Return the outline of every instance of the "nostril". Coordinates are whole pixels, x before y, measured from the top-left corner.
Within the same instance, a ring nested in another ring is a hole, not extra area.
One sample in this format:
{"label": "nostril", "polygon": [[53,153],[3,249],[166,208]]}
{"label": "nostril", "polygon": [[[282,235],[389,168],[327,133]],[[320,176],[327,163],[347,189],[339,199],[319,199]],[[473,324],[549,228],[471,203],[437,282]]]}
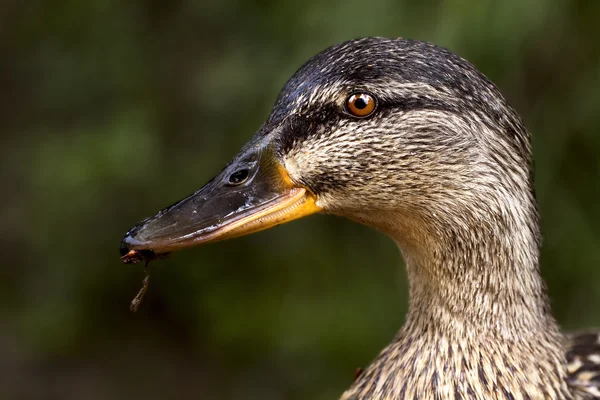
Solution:
{"label": "nostril", "polygon": [[249,175],[249,170],[247,169],[243,169],[237,171],[230,175],[229,180],[229,184],[234,185],[238,185],[244,183],[247,179]]}

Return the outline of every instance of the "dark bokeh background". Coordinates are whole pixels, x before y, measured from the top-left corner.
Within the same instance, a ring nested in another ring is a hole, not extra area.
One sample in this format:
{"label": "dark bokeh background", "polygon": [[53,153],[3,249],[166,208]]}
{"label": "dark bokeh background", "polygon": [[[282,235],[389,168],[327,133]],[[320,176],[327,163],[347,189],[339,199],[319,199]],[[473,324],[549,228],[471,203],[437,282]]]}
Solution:
{"label": "dark bokeh background", "polygon": [[437,42],[468,58],[497,84],[523,116],[534,136],[537,187],[545,237],[542,265],[558,320],[567,330],[600,325],[600,59],[600,2],[592,0],[419,1],[311,0],[292,2],[226,0],[132,1],[91,0],[54,2],[3,0],[0,5],[0,179],[2,183],[0,297],[0,397],[4,399],[336,399],[351,382],[355,368],[366,365],[399,329],[406,307],[406,279],[400,256],[391,240],[364,227],[332,217],[317,216],[248,237],[182,252],[152,265],[151,288],[137,315],[127,309],[143,278],[142,268],[119,263],[118,242],[132,224],[195,190],[220,170],[262,123],[285,81],[308,57],[334,43],[361,36],[401,36]]}

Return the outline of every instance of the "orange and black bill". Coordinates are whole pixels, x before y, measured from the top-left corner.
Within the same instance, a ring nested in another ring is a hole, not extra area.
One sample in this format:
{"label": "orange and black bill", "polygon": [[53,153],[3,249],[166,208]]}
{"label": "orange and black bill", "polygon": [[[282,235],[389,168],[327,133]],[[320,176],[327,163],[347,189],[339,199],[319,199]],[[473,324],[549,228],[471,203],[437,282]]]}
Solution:
{"label": "orange and black bill", "polygon": [[266,229],[319,211],[314,194],[304,187],[294,184],[277,158],[273,150],[266,141],[257,140],[249,143],[234,160],[217,176],[197,192],[137,224],[127,232],[121,244],[122,260],[127,263],[153,259],[163,254],[193,246],[240,236]]}

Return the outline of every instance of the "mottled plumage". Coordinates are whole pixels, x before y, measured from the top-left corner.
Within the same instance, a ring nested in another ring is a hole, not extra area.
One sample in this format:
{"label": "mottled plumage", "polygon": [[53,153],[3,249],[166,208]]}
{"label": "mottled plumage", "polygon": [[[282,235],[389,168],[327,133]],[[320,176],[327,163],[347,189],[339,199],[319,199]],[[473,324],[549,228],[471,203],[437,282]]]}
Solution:
{"label": "mottled plumage", "polygon": [[[565,340],[551,314],[545,288],[538,267],[540,239],[537,210],[532,181],[530,136],[516,112],[509,105],[495,86],[469,63],[446,50],[430,44],[408,40],[371,38],[337,45],[312,58],[288,81],[260,135],[270,135],[289,176],[312,190],[326,212],[348,217],[386,232],[397,242],[406,261],[410,284],[410,305],[405,324],[394,340],[357,379],[342,400],[431,398],[436,399],[560,399],[591,398],[598,393],[598,346],[585,346]],[[377,99],[377,111],[367,119],[352,118],[343,105],[349,94],[367,92]],[[573,360],[580,360],[582,366],[573,370]]]}
{"label": "mottled plumage", "polygon": [[568,381],[569,385],[578,390],[582,395],[591,394],[593,398],[600,398],[600,332],[585,332],[575,333],[567,335],[568,341],[567,361]]}

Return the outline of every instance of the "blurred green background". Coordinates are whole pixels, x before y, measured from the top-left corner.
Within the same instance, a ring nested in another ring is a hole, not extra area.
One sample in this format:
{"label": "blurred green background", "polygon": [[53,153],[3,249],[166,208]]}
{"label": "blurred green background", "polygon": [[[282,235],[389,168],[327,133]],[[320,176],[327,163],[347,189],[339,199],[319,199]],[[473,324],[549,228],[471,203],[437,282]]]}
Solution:
{"label": "blurred green background", "polygon": [[405,1],[319,0],[292,2],[226,0],[66,1],[56,2],[3,0],[0,6],[0,178],[2,182],[0,297],[0,399],[336,399],[351,382],[356,368],[365,366],[392,337],[402,323],[407,301],[406,277],[401,258],[392,241],[372,230],[334,217],[316,216],[248,237],[186,251],[152,264],[150,289],[137,314],[129,312],[129,303],[141,285],[143,267],[120,264],[118,246],[122,236],[134,223],[194,191],[216,174],[251,136],[267,116],[280,88],[296,69],[313,54],[337,42],[363,36],[400,36],[430,41],[447,47],[473,62],[500,87],[534,134],[537,188],[545,237],[541,266],[552,296],[554,313],[565,330],[600,325],[600,38],[598,1],[554,0]]}

